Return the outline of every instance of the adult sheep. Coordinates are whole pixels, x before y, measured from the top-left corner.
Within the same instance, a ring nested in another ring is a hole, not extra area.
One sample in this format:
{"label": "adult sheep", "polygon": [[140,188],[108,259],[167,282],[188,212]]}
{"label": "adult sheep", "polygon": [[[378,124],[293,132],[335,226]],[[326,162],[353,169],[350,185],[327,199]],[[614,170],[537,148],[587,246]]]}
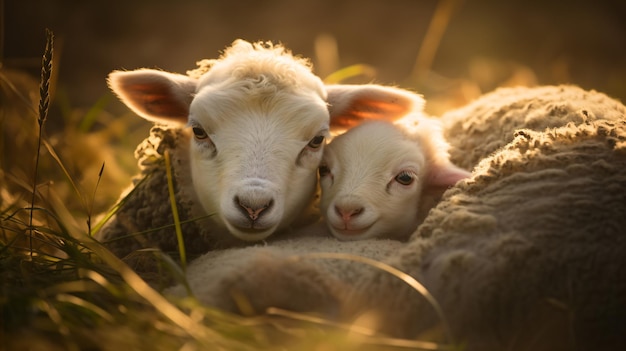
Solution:
{"label": "adult sheep", "polygon": [[[274,232],[285,232],[310,220],[317,185],[316,172],[328,132],[330,119],[340,116],[350,116],[355,119],[403,115],[414,108],[415,96],[398,89],[370,85],[358,86],[326,86],[312,73],[310,63],[305,59],[294,56],[284,46],[236,40],[219,59],[201,61],[198,69],[183,75],[150,69],[112,72],[109,77],[109,85],[125,104],[140,116],[158,124],[136,151],[143,172],[112,219],[97,235],[117,255],[122,257],[140,248],[155,247],[175,253],[177,245],[167,183],[166,155],[170,157],[178,210],[185,237],[185,247],[190,254],[203,253],[213,248],[234,246],[267,239]],[[208,216],[208,223],[198,221]]]}
{"label": "adult sheep", "polygon": [[[447,325],[454,341],[465,345],[467,350],[562,350],[623,349],[626,344],[626,280],[623,271],[626,263],[626,107],[603,94],[568,86],[553,87],[503,89],[487,95],[468,106],[443,116],[447,132],[455,131],[451,153],[453,162],[463,165],[463,152],[476,161],[471,179],[458,183],[447,192],[407,243],[383,252],[373,250],[383,241],[373,240],[354,241],[336,250],[337,241],[330,238],[318,238],[315,244],[306,244],[311,238],[277,242],[268,248],[248,248],[245,256],[237,256],[237,249],[200,259],[190,267],[189,282],[201,300],[236,312],[231,292],[247,298],[258,314],[271,306],[318,312],[350,322],[365,313],[375,316],[381,331],[394,336],[413,338],[440,325]],[[311,245],[313,252],[328,250],[366,255],[390,264],[420,281],[438,302],[446,323],[428,301],[403,282],[385,272],[370,269],[357,262],[348,264],[330,259],[305,259],[303,245]],[[226,256],[237,257],[225,273],[218,268]],[[272,272],[271,279],[253,272]]]}

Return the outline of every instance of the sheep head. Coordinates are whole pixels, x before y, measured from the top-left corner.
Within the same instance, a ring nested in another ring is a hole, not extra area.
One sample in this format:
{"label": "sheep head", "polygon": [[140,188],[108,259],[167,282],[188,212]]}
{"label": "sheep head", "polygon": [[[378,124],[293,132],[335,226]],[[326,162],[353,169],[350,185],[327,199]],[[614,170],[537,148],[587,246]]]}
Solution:
{"label": "sheep head", "polygon": [[335,116],[390,116],[404,113],[413,108],[413,99],[398,96],[396,92],[375,86],[325,86],[319,78],[312,73],[309,61],[294,56],[282,46],[268,43],[250,43],[237,39],[218,60],[203,61],[207,70],[200,75],[190,76],[148,69],[110,73],[109,86],[130,109],[150,121],[185,127],[189,129],[190,169],[194,194],[206,213],[211,215],[215,225],[229,232],[238,239],[249,241],[263,240],[273,233],[291,225],[315,199],[317,187],[317,170],[329,130],[329,120]]}
{"label": "sheep head", "polygon": [[468,172],[455,166],[447,160],[447,149],[438,149],[439,145],[432,140],[437,138],[436,122],[422,118],[419,134],[410,133],[405,129],[388,122],[369,122],[355,127],[334,139],[327,147],[319,169],[322,192],[320,207],[330,230],[335,237],[344,240],[358,240],[376,237],[407,239],[417,227],[421,219],[419,214],[425,188],[438,188],[452,186],[459,180],[469,176]]}

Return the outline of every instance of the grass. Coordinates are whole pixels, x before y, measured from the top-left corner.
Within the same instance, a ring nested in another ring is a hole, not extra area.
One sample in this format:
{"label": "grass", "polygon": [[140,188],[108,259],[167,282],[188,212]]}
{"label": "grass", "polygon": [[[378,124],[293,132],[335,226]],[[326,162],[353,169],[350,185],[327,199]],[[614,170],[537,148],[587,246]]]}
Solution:
{"label": "grass", "polygon": [[[47,31],[47,43],[42,62],[42,73],[39,85],[23,84],[19,75],[0,67],[1,126],[0,143],[2,154],[0,175],[0,350],[274,350],[278,348],[304,350],[382,350],[405,349],[423,350],[446,349],[443,345],[425,341],[397,340],[312,317],[273,309],[267,316],[247,318],[230,315],[201,305],[193,298],[169,300],[145,282],[132,270],[90,236],[115,212],[117,206],[112,206],[117,190],[98,188],[111,181],[102,182],[102,178],[117,172],[119,179],[128,179],[119,161],[103,162],[104,154],[111,152],[105,145],[110,145],[111,131],[97,132],[92,128],[100,117],[104,99],[98,102],[77,121],[73,120],[71,111],[65,106],[66,121],[58,134],[47,136],[46,129],[54,81],[53,34]],[[100,171],[93,174],[84,171],[85,163]],[[92,215],[113,207],[97,221]],[[39,101],[33,100],[33,90],[39,90]],[[63,159],[88,161],[66,163]],[[77,158],[76,151],[87,152]]]}

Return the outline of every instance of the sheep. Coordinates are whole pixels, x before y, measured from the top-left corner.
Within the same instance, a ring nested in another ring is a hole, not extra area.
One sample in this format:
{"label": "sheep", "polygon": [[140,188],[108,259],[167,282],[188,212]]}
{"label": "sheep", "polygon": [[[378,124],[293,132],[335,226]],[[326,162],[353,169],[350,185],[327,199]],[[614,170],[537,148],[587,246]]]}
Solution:
{"label": "sheep", "polygon": [[413,114],[405,118],[417,124],[411,128],[384,121],[369,122],[355,127],[335,138],[327,145],[319,169],[321,190],[320,209],[325,221],[333,235],[342,240],[359,240],[376,237],[383,237],[404,240],[415,230],[432,205],[441,189],[454,185],[457,181],[469,177],[470,173],[451,164],[448,159],[447,145],[443,137],[439,120]]}
{"label": "sheep", "polygon": [[[626,121],[599,121],[557,128],[544,133],[520,129],[515,139],[502,150],[479,165],[473,182],[461,183],[450,191],[419,228],[410,244],[387,262],[421,281],[437,299],[456,339],[468,345],[470,350],[533,349],[605,349],[625,344],[623,326],[626,321],[626,288],[620,271],[626,263],[623,253],[625,249],[626,171]],[[373,306],[386,326],[384,332],[409,337],[440,323],[432,308],[394,280],[376,273],[370,280],[377,283],[364,282],[359,288],[371,294],[393,292],[394,301],[369,297],[357,307]]]}
{"label": "sheep", "polygon": [[464,107],[447,112],[441,119],[444,124],[444,138],[449,144],[449,152],[451,161],[462,168],[471,169],[483,159],[513,140],[515,131],[522,128],[540,131],[550,128],[562,127],[569,123],[579,124],[598,119],[616,120],[623,116],[623,105],[604,94],[585,90],[575,86],[567,85],[563,86],[542,86],[529,89],[524,87],[502,88],[485,95]]}
{"label": "sheep", "polygon": [[[502,89],[486,95],[467,106],[443,115],[444,134],[454,133],[454,139],[450,139],[452,162],[473,168],[472,176],[447,190],[406,244],[395,240],[385,253],[374,249],[390,240],[373,239],[341,243],[334,238],[299,238],[276,242],[267,247],[254,247],[217,252],[192,262],[187,278],[192,290],[200,300],[232,312],[243,313],[236,301],[249,300],[249,313],[262,313],[270,307],[316,312],[343,322],[358,323],[360,316],[368,315],[378,331],[396,337],[413,338],[438,327],[456,344],[463,344],[466,350],[560,350],[623,349],[626,344],[626,285],[623,272],[626,259],[626,107],[604,94],[571,86]],[[389,264],[421,282],[437,302],[439,310],[403,281],[385,271],[368,268],[359,263],[311,256],[310,252],[325,252],[362,255]],[[224,261],[232,265],[227,271],[220,270]],[[470,161],[454,158],[465,153]]]}
{"label": "sheep", "polygon": [[[338,317],[341,306],[349,297],[345,292],[368,272],[368,268],[357,261],[345,260],[310,260],[305,258],[309,255],[322,254],[340,254],[345,253],[382,260],[401,249],[405,243],[397,240],[378,238],[372,246],[372,240],[350,241],[341,241],[329,235],[309,235],[293,236],[274,241],[267,245],[260,244],[210,251],[192,261],[186,268],[187,283],[196,299],[206,305],[216,307],[222,310],[245,315],[263,314],[270,306],[300,312],[314,312],[326,316]],[[182,283],[166,288],[163,293],[171,298],[186,297],[188,292]],[[306,227],[304,231],[310,231],[312,227]],[[327,231],[325,226],[318,227]]]}
{"label": "sheep", "polygon": [[189,254],[200,254],[213,249],[240,245],[265,240],[274,233],[284,233],[317,220],[319,214],[316,209],[317,170],[329,131],[330,119],[348,117],[352,119],[385,118],[404,115],[421,103],[414,95],[399,89],[374,85],[325,85],[313,73],[309,61],[295,56],[282,45],[236,40],[219,59],[199,61],[199,68],[184,75],[151,69],[112,72],[108,77],[109,86],[128,107],[140,116],[155,123],[151,136],[138,147],[136,155],[140,162],[141,174],[122,202],[116,214],[97,235],[117,256],[124,257],[138,249],[155,247],[167,252],[176,252],[177,242],[173,227],[174,221],[169,200],[165,159],[170,157],[178,212],[185,239],[185,247]]}

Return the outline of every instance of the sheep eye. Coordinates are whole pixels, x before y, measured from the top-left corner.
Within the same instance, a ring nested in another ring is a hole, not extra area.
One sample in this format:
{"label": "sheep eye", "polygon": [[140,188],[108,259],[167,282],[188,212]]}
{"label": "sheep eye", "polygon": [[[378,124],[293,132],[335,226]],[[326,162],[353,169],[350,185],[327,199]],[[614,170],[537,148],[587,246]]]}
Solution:
{"label": "sheep eye", "polygon": [[201,140],[209,138],[208,137],[208,135],[205,130],[199,127],[193,127],[192,129],[194,136],[197,140]]}
{"label": "sheep eye", "polygon": [[400,173],[395,177],[395,181],[396,181],[401,184],[407,186],[413,183],[414,179],[415,179],[413,175],[411,173],[404,171]]}
{"label": "sheep eye", "polygon": [[324,165],[320,165],[318,168],[318,172],[320,177],[321,178],[330,174],[330,169],[328,166]]}
{"label": "sheep eye", "polygon": [[325,139],[325,136],[323,135],[319,135],[310,140],[310,141],[307,146],[313,149],[317,149],[322,146],[323,143]]}

